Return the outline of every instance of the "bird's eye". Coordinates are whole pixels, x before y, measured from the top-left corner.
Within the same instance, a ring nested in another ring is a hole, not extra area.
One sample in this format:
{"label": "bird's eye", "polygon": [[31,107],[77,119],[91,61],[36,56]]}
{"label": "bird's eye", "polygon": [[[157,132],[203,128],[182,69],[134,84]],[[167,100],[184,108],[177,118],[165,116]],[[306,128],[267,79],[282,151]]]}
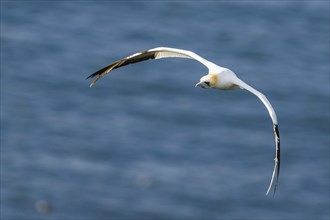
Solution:
{"label": "bird's eye", "polygon": [[208,86],[210,86],[210,82],[208,81],[203,82]]}

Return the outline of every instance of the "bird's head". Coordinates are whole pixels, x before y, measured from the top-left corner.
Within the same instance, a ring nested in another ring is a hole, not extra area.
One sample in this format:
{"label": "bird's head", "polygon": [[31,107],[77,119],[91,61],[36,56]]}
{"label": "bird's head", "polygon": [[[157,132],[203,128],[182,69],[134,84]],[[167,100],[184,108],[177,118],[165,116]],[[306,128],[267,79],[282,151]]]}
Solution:
{"label": "bird's head", "polygon": [[216,86],[218,81],[218,76],[215,74],[210,74],[203,76],[200,80],[200,82],[195,85],[195,87],[208,88],[212,88]]}

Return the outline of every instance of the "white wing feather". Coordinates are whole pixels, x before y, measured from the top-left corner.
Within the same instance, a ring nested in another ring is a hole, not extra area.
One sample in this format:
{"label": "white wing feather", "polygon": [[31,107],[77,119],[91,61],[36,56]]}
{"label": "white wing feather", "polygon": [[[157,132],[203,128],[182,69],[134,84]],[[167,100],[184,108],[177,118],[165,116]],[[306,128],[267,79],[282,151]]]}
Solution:
{"label": "white wing feather", "polygon": [[207,60],[202,57],[191,51],[173,48],[163,47],[159,47],[148,50],[149,52],[153,51],[157,53],[155,59],[168,58],[172,57],[181,58],[189,58],[198,61],[204,65],[211,71],[216,68],[219,68],[219,66]]}
{"label": "white wing feather", "polygon": [[266,193],[267,196],[270,190],[273,185],[275,177],[276,175],[276,179],[274,187],[274,192],[273,196],[275,194],[277,185],[280,168],[280,140],[278,128],[278,123],[276,114],[272,106],[268,100],[263,94],[247,84],[238,78],[234,79],[235,84],[237,85],[243,89],[245,89],[249,91],[258,97],[263,103],[267,109],[272,120],[275,138],[276,150],[274,167],[271,180],[268,189]]}

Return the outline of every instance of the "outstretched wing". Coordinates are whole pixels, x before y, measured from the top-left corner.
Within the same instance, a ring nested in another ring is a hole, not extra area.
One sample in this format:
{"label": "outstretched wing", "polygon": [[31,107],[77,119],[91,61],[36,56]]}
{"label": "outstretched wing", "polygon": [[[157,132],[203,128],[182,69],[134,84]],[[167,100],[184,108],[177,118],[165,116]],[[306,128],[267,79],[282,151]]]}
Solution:
{"label": "outstretched wing", "polygon": [[276,114],[272,106],[268,100],[263,94],[247,84],[241,80],[237,78],[236,80],[235,78],[235,84],[236,84],[243,89],[245,89],[249,91],[258,97],[263,103],[267,109],[272,120],[273,124],[274,133],[275,137],[276,149],[274,169],[272,175],[272,176],[269,187],[266,194],[267,196],[274,182],[274,179],[276,175],[276,179],[274,187],[274,194],[272,195],[275,195],[279,175],[280,167],[280,138],[279,134],[278,125]]}
{"label": "outstretched wing", "polygon": [[135,63],[140,62],[151,59],[157,59],[173,57],[178,58],[185,58],[194,59],[205,65],[209,70],[215,67],[217,65],[213,63],[190,51],[180,49],[164,47],[158,47],[156,48],[155,48],[139,52],[124,58],[113,63],[99,70],[87,77],[87,79],[90,78],[97,77],[90,85],[90,87],[94,85],[96,82],[98,80],[112,70],[120,67]]}

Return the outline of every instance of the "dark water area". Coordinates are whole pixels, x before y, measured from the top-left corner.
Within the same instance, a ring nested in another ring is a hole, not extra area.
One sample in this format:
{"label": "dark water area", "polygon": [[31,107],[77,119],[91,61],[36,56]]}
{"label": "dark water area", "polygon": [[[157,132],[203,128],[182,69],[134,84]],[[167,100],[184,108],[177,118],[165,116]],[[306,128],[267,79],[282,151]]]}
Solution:
{"label": "dark water area", "polygon": [[[329,219],[329,1],[321,1],[90,1],[1,1],[1,219],[180,219]],[[282,162],[278,189],[275,197],[265,196],[272,172],[275,147],[272,124],[267,111],[258,98],[244,90],[227,91],[205,90],[193,87],[207,71],[204,66],[192,60],[180,59],[154,60],[124,67],[101,79],[94,87],[90,88],[87,76],[103,66],[133,53],[158,46],[174,47],[191,50],[220,65],[231,69],[242,79],[265,94],[273,105],[278,117],[282,144]]]}

